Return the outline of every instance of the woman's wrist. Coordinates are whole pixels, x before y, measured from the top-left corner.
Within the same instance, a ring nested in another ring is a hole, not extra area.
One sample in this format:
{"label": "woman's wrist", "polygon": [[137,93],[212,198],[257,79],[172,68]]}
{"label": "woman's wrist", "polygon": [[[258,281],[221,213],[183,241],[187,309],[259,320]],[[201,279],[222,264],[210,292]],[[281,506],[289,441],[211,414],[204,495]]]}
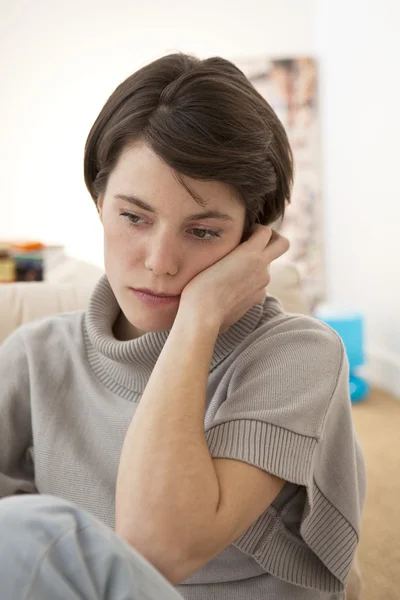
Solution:
{"label": "woman's wrist", "polygon": [[200,333],[217,338],[221,325],[219,317],[214,311],[206,310],[205,307],[195,305],[188,302],[181,302],[174,322],[173,329],[177,330],[182,328],[185,332],[189,333],[189,331],[195,335]]}

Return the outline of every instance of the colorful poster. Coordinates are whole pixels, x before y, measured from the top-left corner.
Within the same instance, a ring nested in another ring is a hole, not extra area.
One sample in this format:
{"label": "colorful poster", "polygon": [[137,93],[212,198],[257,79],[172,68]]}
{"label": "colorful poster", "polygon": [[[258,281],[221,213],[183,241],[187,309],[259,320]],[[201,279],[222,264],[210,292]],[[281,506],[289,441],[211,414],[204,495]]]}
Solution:
{"label": "colorful poster", "polygon": [[286,129],[294,155],[295,167],[295,177],[291,203],[288,207],[284,221],[274,226],[290,239],[291,247],[287,256],[297,267],[300,273],[305,294],[311,309],[325,298],[325,288],[322,237],[321,192],[320,135],[317,90],[317,65],[313,58],[303,58],[273,59],[262,58],[236,62],[260,93],[266,98],[277,114]]}

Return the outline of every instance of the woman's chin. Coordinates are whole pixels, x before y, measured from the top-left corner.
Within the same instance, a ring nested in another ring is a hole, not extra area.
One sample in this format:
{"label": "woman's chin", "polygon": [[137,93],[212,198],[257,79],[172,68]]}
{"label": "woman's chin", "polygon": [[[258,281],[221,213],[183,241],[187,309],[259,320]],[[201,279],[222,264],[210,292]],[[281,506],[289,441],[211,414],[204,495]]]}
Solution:
{"label": "woman's chin", "polygon": [[126,295],[121,294],[117,299],[122,311],[114,327],[114,333],[119,340],[127,340],[139,337],[146,333],[151,333],[162,332],[170,330],[174,322],[178,309],[178,305],[158,306],[148,306],[143,302],[130,294]]}

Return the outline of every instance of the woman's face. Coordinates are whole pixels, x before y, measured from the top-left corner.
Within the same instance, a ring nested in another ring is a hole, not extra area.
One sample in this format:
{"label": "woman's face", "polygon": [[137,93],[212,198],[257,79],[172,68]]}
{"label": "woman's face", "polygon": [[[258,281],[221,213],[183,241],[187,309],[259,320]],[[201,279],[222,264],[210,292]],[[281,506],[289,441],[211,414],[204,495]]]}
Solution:
{"label": "woman's face", "polygon": [[124,337],[135,337],[147,332],[164,331],[172,327],[179,305],[179,297],[168,300],[156,299],[136,291],[146,289],[155,293],[179,296],[188,282],[199,273],[219,260],[230,252],[241,242],[245,221],[245,208],[228,185],[215,181],[208,182],[185,178],[188,185],[204,202],[204,207],[200,206],[176,178],[172,169],[167,165],[144,143],[138,143],[123,152],[109,177],[106,191],[98,200],[99,213],[104,229],[105,268],[109,282],[126,319]]}

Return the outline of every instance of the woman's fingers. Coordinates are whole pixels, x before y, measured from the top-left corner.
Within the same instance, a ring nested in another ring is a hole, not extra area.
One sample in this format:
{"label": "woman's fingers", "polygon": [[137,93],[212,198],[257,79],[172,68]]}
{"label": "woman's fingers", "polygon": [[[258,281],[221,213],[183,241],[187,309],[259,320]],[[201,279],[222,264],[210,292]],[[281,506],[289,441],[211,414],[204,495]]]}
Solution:
{"label": "woman's fingers", "polygon": [[253,233],[246,243],[256,250],[265,251],[271,262],[286,252],[290,246],[289,240],[267,226],[255,224]]}
{"label": "woman's fingers", "polygon": [[249,247],[253,248],[254,250],[258,250],[262,251],[268,244],[270,240],[273,233],[272,229],[270,227],[257,224],[253,227],[253,232],[245,244]]}
{"label": "woman's fingers", "polygon": [[269,263],[286,253],[290,247],[290,243],[288,239],[274,231],[273,230],[268,243],[264,250],[265,257]]}

